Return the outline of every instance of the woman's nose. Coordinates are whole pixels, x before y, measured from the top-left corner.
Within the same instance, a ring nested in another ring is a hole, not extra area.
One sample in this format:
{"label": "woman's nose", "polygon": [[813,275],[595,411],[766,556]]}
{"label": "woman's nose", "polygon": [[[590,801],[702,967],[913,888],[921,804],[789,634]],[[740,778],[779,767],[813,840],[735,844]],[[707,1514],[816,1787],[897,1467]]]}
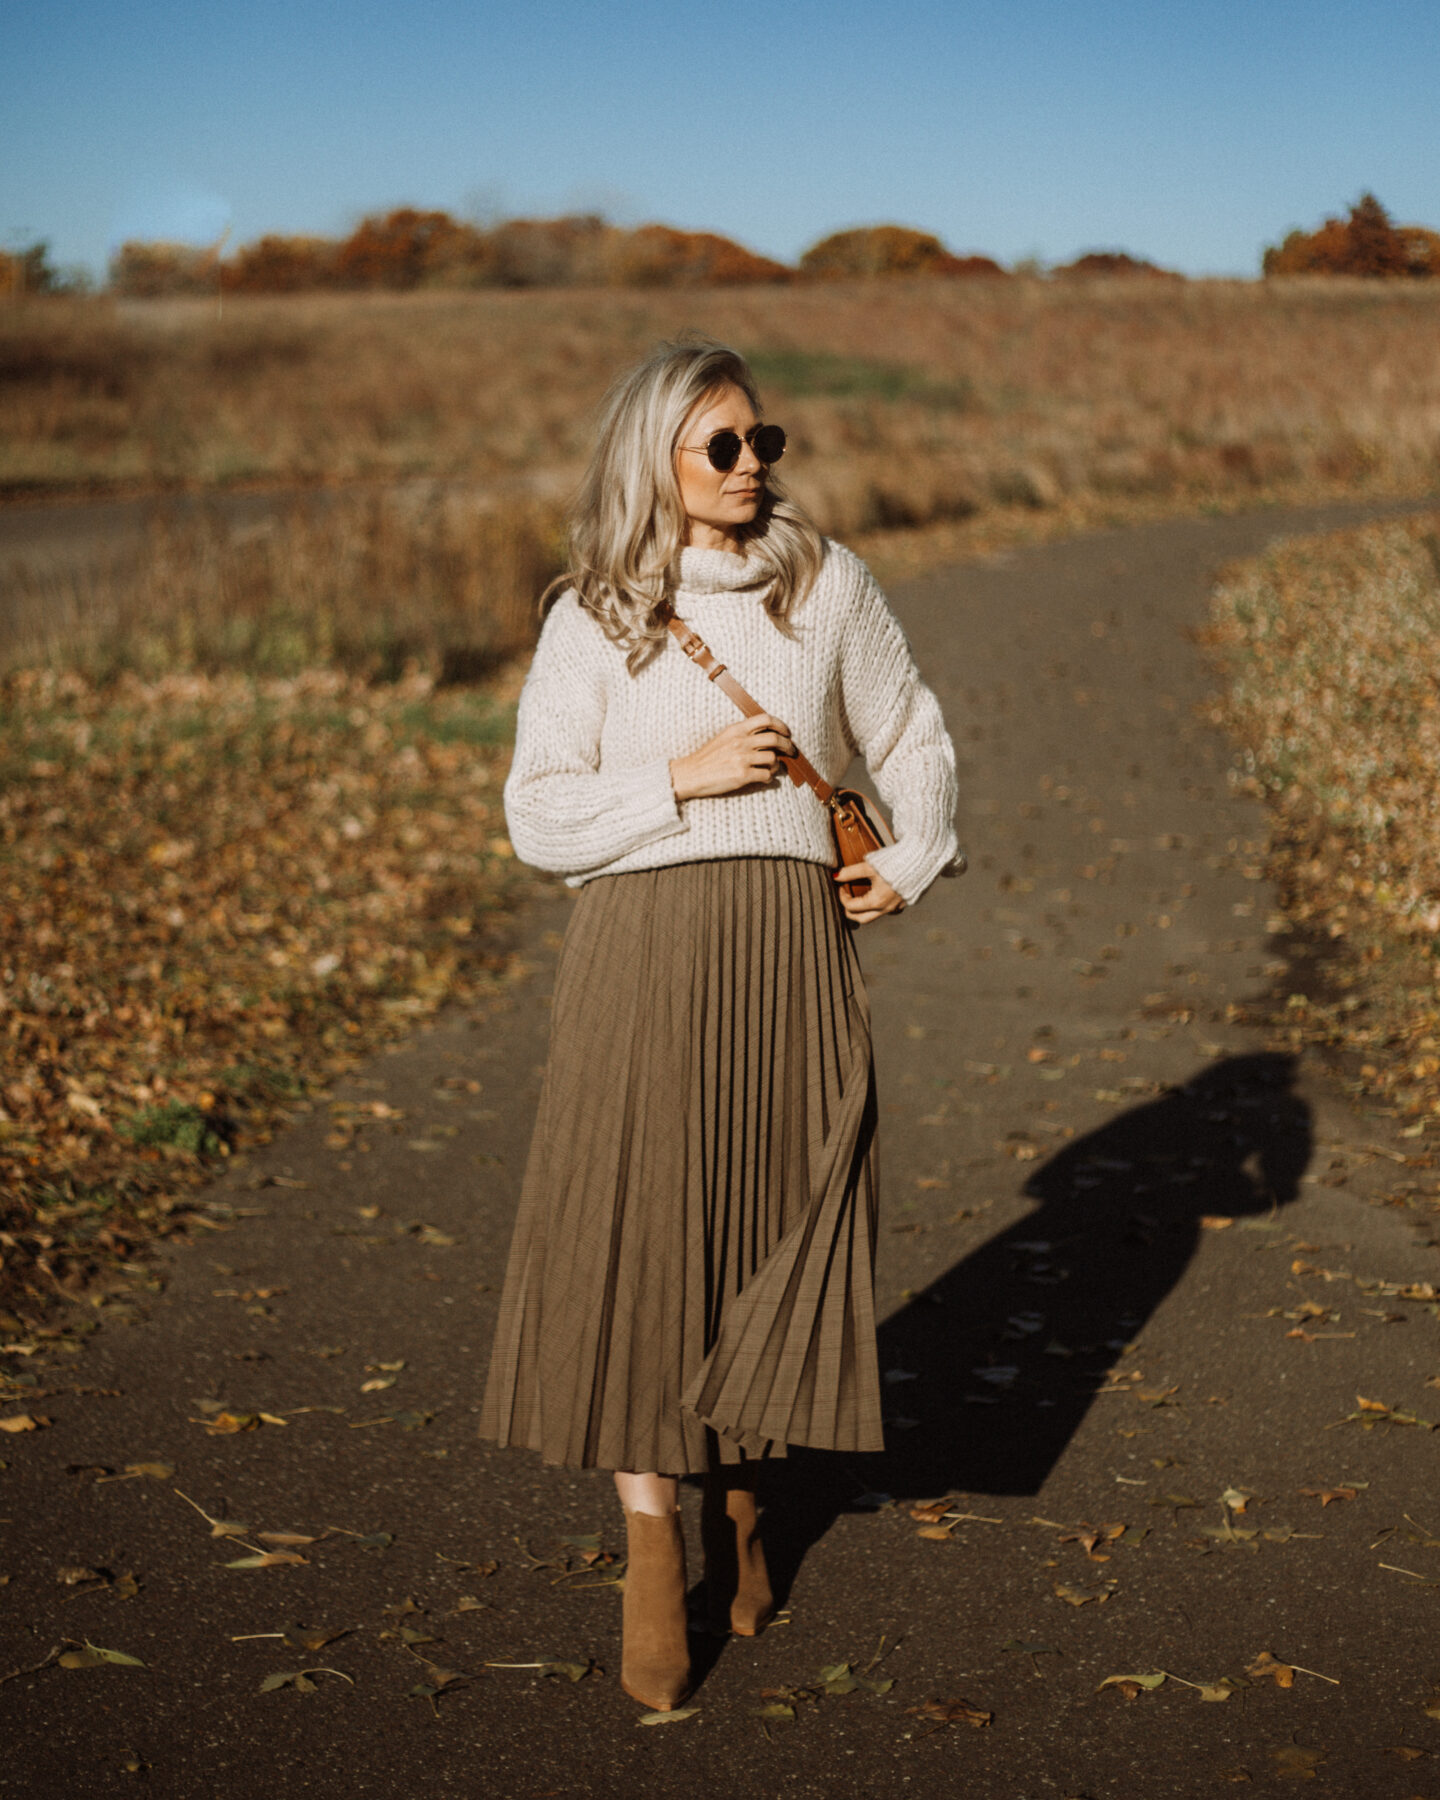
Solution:
{"label": "woman's nose", "polygon": [[759,459],[750,443],[742,439],[741,451],[736,466],[736,472],[746,475],[754,475],[763,471],[765,465]]}

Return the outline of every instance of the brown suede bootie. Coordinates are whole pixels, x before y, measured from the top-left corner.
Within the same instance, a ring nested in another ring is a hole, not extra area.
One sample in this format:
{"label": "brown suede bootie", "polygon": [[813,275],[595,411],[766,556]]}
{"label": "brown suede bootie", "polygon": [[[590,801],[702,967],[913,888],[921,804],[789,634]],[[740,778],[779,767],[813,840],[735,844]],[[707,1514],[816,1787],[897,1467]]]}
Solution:
{"label": "brown suede bootie", "polygon": [[774,1615],[775,1607],[763,1549],[758,1533],[758,1515],[753,1490],[743,1485],[725,1485],[723,1475],[709,1475],[705,1480],[702,1510],[702,1537],[705,1553],[705,1580],[708,1629],[718,1635],[734,1634],[749,1637],[758,1636]]}
{"label": "brown suede bootie", "polygon": [[623,1595],[623,1640],[621,1685],[628,1695],[654,1711],[673,1711],[690,1691],[690,1665],[687,1635],[685,1553],[679,1508],[667,1517],[626,1509],[627,1559]]}

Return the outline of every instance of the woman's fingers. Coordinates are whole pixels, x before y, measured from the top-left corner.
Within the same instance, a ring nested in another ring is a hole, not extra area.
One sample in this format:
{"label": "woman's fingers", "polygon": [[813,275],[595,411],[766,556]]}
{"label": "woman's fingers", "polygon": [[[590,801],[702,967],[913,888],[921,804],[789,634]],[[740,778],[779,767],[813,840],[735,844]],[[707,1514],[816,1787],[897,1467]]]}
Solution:
{"label": "woman's fingers", "polygon": [[872,883],[878,878],[876,872],[866,860],[856,864],[847,865],[833,872],[833,879],[838,883],[850,882],[864,880]]}
{"label": "woman's fingers", "polygon": [[[842,906],[848,918],[855,924],[865,924],[904,909],[905,901],[866,860],[840,868],[834,874]],[[870,885],[858,894],[849,894],[843,883],[866,881]]]}

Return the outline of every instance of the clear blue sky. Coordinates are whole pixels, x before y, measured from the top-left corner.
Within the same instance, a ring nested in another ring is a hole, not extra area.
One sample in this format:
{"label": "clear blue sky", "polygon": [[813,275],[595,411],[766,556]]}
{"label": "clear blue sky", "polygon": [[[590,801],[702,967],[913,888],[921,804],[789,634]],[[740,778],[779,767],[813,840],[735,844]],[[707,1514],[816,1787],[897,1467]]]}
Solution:
{"label": "clear blue sky", "polygon": [[0,239],[48,237],[56,260],[98,268],[124,236],[249,239],[267,231],[340,233],[364,212],[404,202],[474,213],[602,210],[619,219],[714,229],[787,261],[827,231],[888,219],[934,230],[956,250],[1059,261],[1088,248],[1124,248],[1193,273],[1255,273],[1261,245],[1374,189],[1399,220],[1440,226],[1440,12],[1437,0],[1050,0],[772,0],[767,6],[551,0],[38,0],[8,7],[0,36]]}

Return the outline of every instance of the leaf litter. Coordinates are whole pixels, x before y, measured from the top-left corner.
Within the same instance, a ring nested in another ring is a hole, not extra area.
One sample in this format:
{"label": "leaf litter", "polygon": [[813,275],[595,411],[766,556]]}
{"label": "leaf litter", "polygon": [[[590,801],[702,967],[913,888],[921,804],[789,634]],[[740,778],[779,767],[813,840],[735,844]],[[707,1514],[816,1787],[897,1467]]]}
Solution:
{"label": "leaf litter", "polygon": [[5,998],[14,1078],[4,1084],[0,1227],[7,1235],[4,1289],[34,1307],[111,1282],[154,1240],[229,1222],[198,1195],[235,1151],[264,1143],[322,1085],[450,999],[498,990],[512,974],[484,928],[486,917],[529,889],[504,835],[500,798],[517,665],[486,688],[442,689],[420,674],[383,684],[324,669],[284,678],[185,673],[100,686],[58,668],[6,676],[0,713],[0,822],[7,845],[7,958],[28,974]]}

